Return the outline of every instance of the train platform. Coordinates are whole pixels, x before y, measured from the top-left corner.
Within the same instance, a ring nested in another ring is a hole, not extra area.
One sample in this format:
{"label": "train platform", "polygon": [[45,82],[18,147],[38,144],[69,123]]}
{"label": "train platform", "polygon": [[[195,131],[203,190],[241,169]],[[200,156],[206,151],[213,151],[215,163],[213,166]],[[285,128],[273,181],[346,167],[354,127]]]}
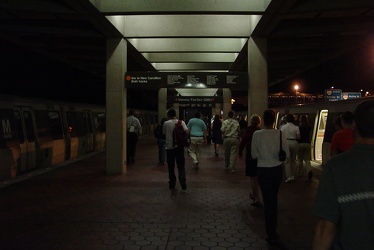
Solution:
{"label": "train platform", "polygon": [[220,149],[219,156],[215,158],[213,145],[208,144],[201,147],[199,170],[193,170],[190,158],[186,152],[187,192],[183,194],[177,184],[178,190],[170,191],[168,187],[168,175],[167,166],[158,166],[157,147],[156,141],[152,136],[140,137],[135,164],[128,167],[126,173],[118,175],[105,175],[105,153],[99,153],[78,161],[45,170],[34,171],[12,181],[3,181],[0,186],[0,208],[1,220],[0,249],[137,249],[141,250],[164,249],[194,250],[283,249],[311,249],[314,227],[316,219],[310,212],[318,185],[318,180],[307,181],[300,177],[291,183],[282,183],[279,195],[279,211],[278,232],[283,246],[272,246],[267,244],[264,224],[263,207],[252,207],[249,195],[250,190],[249,179],[245,175],[245,165],[244,160],[237,158],[237,173],[225,172],[224,167],[223,148]]}

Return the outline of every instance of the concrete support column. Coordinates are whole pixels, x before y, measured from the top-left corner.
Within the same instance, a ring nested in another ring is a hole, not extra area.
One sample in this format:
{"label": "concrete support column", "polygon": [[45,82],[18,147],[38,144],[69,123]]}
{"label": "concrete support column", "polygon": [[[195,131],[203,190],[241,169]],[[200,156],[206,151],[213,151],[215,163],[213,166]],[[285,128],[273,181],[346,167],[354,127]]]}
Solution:
{"label": "concrete support column", "polygon": [[162,118],[167,118],[167,88],[160,88],[158,92],[158,122],[160,122]]}
{"label": "concrete support column", "polygon": [[267,67],[267,40],[262,38],[251,37],[248,42],[248,69],[249,77],[248,100],[248,118],[253,114],[257,114],[262,117],[263,113],[268,107],[268,90]]}
{"label": "concrete support column", "polygon": [[120,174],[126,172],[126,108],[127,92],[124,86],[124,77],[127,67],[127,42],[123,39],[116,38],[116,39],[107,39],[107,54],[106,77],[106,174]]}
{"label": "concrete support column", "polygon": [[228,115],[228,112],[232,110],[231,100],[232,98],[231,90],[227,88],[223,88],[223,119],[226,119]]}

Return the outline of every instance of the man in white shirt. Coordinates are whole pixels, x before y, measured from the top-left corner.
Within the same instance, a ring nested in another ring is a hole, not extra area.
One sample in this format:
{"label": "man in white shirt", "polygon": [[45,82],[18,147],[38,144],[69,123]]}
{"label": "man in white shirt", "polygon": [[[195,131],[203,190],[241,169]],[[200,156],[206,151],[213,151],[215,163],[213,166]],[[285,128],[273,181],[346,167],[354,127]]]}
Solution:
{"label": "man in white shirt", "polygon": [[[165,134],[166,139],[165,143],[165,147],[167,156],[167,162],[169,174],[169,190],[175,190],[176,183],[175,166],[175,162],[178,170],[178,179],[180,183],[183,192],[185,192],[187,187],[186,186],[185,160],[184,153],[184,146],[179,146],[174,143],[175,139],[174,138],[174,128],[178,121],[176,117],[176,112],[174,109],[170,109],[167,113],[169,120],[164,122],[163,129],[163,134]],[[181,123],[185,132],[190,133],[184,121],[182,119]]]}
{"label": "man in white shirt", "polygon": [[287,122],[281,129],[286,135],[287,137],[287,142],[289,147],[290,155],[285,164],[286,172],[286,181],[287,183],[294,180],[294,171],[296,164],[296,157],[298,149],[298,141],[296,141],[300,139],[300,132],[299,127],[294,124],[295,119],[293,114],[287,114],[286,118]]}
{"label": "man in white shirt", "polygon": [[142,128],[139,119],[134,116],[135,114],[134,110],[130,109],[132,110],[129,110],[129,115],[127,118],[127,146],[127,164],[132,165],[135,161],[136,146],[138,141],[138,137],[142,132]]}

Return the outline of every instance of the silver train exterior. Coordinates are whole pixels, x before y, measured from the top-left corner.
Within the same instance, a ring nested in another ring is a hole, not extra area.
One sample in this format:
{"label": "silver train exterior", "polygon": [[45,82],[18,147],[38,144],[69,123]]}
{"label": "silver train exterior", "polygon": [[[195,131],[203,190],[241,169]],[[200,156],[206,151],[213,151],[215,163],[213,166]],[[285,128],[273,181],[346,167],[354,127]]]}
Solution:
{"label": "silver train exterior", "polygon": [[374,96],[360,98],[337,101],[323,102],[311,104],[289,106],[274,108],[277,114],[277,121],[276,126],[278,129],[282,122],[282,117],[290,112],[295,116],[295,120],[298,121],[301,115],[307,115],[309,122],[313,129],[311,144],[311,162],[314,175],[318,178],[322,172],[323,166],[330,158],[330,146],[333,135],[336,131],[333,122],[334,118],[346,111],[354,111],[357,106],[362,102],[370,100],[370,101],[374,101]]}
{"label": "silver train exterior", "polygon": [[[106,133],[105,118],[105,107],[99,105],[72,103],[47,100],[32,98],[24,98],[12,96],[0,96],[0,180],[7,180],[34,170],[58,165],[70,160],[76,159],[93,152],[101,152],[105,150],[105,137]],[[135,114],[141,121],[143,128],[143,135],[153,134],[153,130],[157,122],[157,112],[144,111],[135,109]]]}

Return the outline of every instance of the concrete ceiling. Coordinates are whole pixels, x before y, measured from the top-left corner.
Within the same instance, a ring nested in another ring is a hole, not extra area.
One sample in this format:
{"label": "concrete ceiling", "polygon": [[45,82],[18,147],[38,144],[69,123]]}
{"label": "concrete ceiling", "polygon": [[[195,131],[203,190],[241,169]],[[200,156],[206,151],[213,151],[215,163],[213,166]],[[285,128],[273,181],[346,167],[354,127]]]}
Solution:
{"label": "concrete ceiling", "polygon": [[[123,37],[129,41],[128,56],[128,71],[236,71],[245,72],[248,68],[246,43],[251,36],[267,38],[268,82],[269,87],[281,84],[294,77],[324,65],[354,51],[366,51],[374,59],[374,2],[370,0],[340,1],[336,0],[271,0],[213,0],[199,1],[153,0],[143,1],[135,0],[127,1],[105,0],[0,0],[0,39],[2,43],[2,52],[6,52],[8,44],[14,44],[70,66],[98,78],[105,79],[106,55],[105,42],[107,38]],[[369,74],[373,80],[372,67]],[[16,55],[21,61],[23,55]]]}

